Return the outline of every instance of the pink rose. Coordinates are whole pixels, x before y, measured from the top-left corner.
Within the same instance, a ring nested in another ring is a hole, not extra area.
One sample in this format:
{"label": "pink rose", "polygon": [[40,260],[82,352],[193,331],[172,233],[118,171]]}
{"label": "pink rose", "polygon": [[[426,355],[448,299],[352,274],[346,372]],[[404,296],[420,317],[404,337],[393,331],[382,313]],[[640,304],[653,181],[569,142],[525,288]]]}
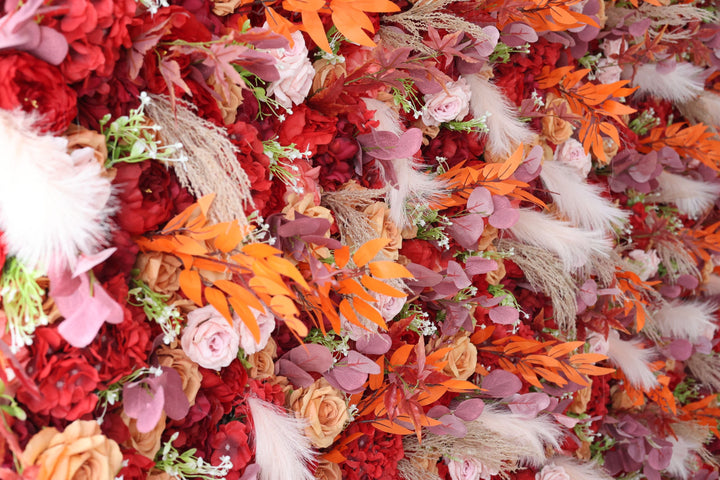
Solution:
{"label": "pink rose", "polygon": [[452,480],[490,480],[491,476],[499,474],[499,471],[492,471],[481,462],[473,458],[465,458],[461,461],[457,461],[453,460],[448,463],[448,470]]}
{"label": "pink rose", "polygon": [[375,306],[385,320],[390,321],[401,311],[407,300],[407,297],[392,297],[381,294],[375,294],[377,300]]}
{"label": "pink rose", "polygon": [[[209,305],[193,311],[188,314],[188,322],[181,339],[182,349],[189,358],[201,366],[210,369],[218,370],[229,365],[238,355],[240,338],[238,333],[222,315],[213,306]],[[238,318],[235,322],[241,322]]]}
{"label": "pink rose", "polygon": [[255,316],[257,322],[260,330],[260,339],[257,343],[251,331],[239,317],[234,316],[235,329],[239,336],[240,340],[240,346],[246,355],[252,355],[264,349],[268,342],[271,335],[275,328],[275,316],[271,313],[261,313],[251,307],[249,308]]}
{"label": "pink rose", "polygon": [[574,139],[570,138],[557,147],[554,156],[555,160],[570,166],[574,168],[581,177],[586,178],[592,166],[591,157],[589,153],[585,153],[584,148],[581,143]]}
{"label": "pink rose", "polygon": [[589,353],[595,353],[603,355],[607,355],[609,348],[609,343],[605,337],[597,333],[593,333],[588,336],[586,341],[589,345]]}
{"label": "pink rose", "polygon": [[443,90],[437,93],[425,96],[426,105],[423,114],[423,122],[429,126],[438,126],[440,123],[463,119],[469,111],[470,89],[465,80],[461,78],[456,82],[449,82]]}
{"label": "pink rose", "polygon": [[636,273],[641,280],[646,281],[657,273],[660,262],[657,252],[653,249],[647,252],[640,249],[636,249],[629,252],[627,261],[632,271]]}
{"label": "pink rose", "polygon": [[268,95],[274,94],[277,101],[288,110],[294,105],[302,104],[309,92],[315,75],[315,71],[308,57],[308,50],[301,32],[297,31],[291,35],[294,43],[293,47],[267,50],[268,53],[277,59],[276,66],[281,78],[271,84],[267,91]]}
{"label": "pink rose", "polygon": [[544,466],[540,472],[536,473],[535,478],[537,480],[570,480],[570,477],[562,466],[555,465],[554,463],[550,463]]}

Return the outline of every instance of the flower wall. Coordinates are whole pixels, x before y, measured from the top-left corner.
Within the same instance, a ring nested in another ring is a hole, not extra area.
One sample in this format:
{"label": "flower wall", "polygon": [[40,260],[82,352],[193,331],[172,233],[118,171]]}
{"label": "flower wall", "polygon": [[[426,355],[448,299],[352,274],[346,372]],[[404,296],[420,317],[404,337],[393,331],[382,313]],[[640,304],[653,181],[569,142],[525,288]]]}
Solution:
{"label": "flower wall", "polygon": [[720,362],[718,311],[720,291],[720,203],[720,24],[714,2],[697,0],[313,0],[301,1],[9,0],[0,11],[0,407],[0,479],[326,479],[579,480],[625,478],[714,480],[718,478]]}

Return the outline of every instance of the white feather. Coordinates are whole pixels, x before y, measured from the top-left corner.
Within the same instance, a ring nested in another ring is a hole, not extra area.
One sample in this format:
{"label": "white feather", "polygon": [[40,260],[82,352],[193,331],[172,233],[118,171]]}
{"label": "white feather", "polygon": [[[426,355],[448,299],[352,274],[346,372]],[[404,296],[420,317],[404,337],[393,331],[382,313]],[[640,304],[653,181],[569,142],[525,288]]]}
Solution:
{"label": "white feather", "polygon": [[573,224],[588,230],[595,230],[610,231],[613,226],[622,225],[628,218],[628,214],[616,206],[608,199],[601,196],[602,188],[595,185],[588,184],[573,168],[556,161],[543,163],[540,176],[545,186],[549,190],[555,204],[561,213],[569,219]]}
{"label": "white feather", "polygon": [[533,452],[518,459],[522,463],[530,466],[537,467],[545,463],[546,459],[546,447],[550,446],[557,450],[561,449],[559,441],[562,436],[562,432],[557,423],[548,415],[543,414],[533,418],[513,413],[506,409],[487,403],[482,413],[474,422],[478,422],[484,427],[496,433],[500,436],[526,448]]}
{"label": "white feather", "polygon": [[701,287],[704,296],[709,296],[720,295],[720,276],[716,274],[711,274],[707,276],[707,280],[703,283]]}
{"label": "white feather", "polygon": [[703,92],[704,86],[705,72],[703,68],[685,62],[677,64],[674,70],[668,73],[659,73],[655,64],[643,64],[638,67],[631,85],[639,87],[638,94],[646,94],[673,102],[682,103],[691,101]]}
{"label": "white feather", "polygon": [[696,301],[688,301],[684,302],[677,301],[663,305],[663,307],[652,315],[652,324],[662,336],[680,339],[685,339],[695,344],[703,337],[712,338],[717,328],[714,319],[717,306],[711,303]]}
{"label": "white feather", "polygon": [[[413,157],[393,160],[393,167],[397,183],[389,188],[386,198],[390,211],[390,219],[398,226],[402,228],[411,224],[406,212],[406,208],[409,204],[412,207],[427,206],[437,199],[441,197],[446,186],[445,182],[434,176],[424,173],[420,170],[423,166]],[[390,106],[384,102],[368,98],[363,98],[369,110],[375,110],[374,119],[380,123],[376,130],[391,132],[399,136],[403,131],[398,113]]]}
{"label": "white feather", "polygon": [[649,390],[658,385],[658,382],[652,370],[648,364],[656,354],[655,348],[641,348],[641,340],[637,339],[633,339],[626,341],[620,339],[618,332],[614,330],[610,330],[608,334],[608,357],[610,361],[624,372],[625,376],[634,387]]}
{"label": "white feather", "polygon": [[476,74],[464,76],[471,90],[470,108],[474,118],[480,118],[487,115],[488,138],[487,145],[488,150],[495,155],[506,156],[511,154],[520,144],[529,142],[534,134],[525,123],[519,120],[516,107],[510,103],[500,89],[482,76]]}
{"label": "white feather", "polygon": [[675,432],[675,436],[670,436],[665,439],[672,444],[672,454],[670,463],[664,471],[672,477],[678,479],[686,480],[692,476],[698,469],[702,462],[698,457],[698,453],[704,449],[702,436],[693,435],[686,435],[682,431]]}
{"label": "white feather", "polygon": [[576,270],[586,265],[593,256],[609,257],[612,250],[612,244],[604,235],[603,231],[590,231],[575,227],[567,222],[556,219],[544,213],[525,209],[521,209],[519,219],[516,224],[508,229],[518,241],[547,250],[557,255],[561,260],[566,271]]}
{"label": "white feather", "polygon": [[27,266],[44,271],[52,266],[72,266],[79,253],[95,253],[105,241],[109,230],[108,219],[113,210],[108,207],[111,194],[110,180],[102,175],[103,167],[93,159],[93,150],[87,147],[67,154],[67,139],[38,133],[33,126],[34,117],[24,112],[0,110],[0,230],[4,231],[9,253],[19,258]]}
{"label": "white feather", "polygon": [[250,396],[248,400],[255,431],[255,462],[260,468],[259,480],[313,480],[314,476],[309,467],[315,460],[315,455],[311,447],[309,438],[304,434],[305,422],[301,419],[295,418],[271,403]]}
{"label": "white feather", "polygon": [[710,183],[670,173],[663,171],[658,178],[659,184],[659,193],[656,201],[675,204],[681,214],[685,214],[693,218],[697,218],[701,214],[710,209],[720,194],[720,184]]}
{"label": "white feather", "polygon": [[586,462],[582,462],[576,459],[564,456],[555,456],[550,459],[550,464],[554,464],[563,468],[569,477],[570,480],[612,480],[613,477],[601,466],[594,462],[590,461]]}

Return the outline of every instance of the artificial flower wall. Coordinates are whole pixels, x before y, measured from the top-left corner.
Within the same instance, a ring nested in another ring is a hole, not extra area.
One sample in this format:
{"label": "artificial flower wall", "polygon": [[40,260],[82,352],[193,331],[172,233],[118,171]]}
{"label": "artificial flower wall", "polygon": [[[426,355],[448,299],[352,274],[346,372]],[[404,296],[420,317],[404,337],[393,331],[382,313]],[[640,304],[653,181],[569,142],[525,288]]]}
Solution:
{"label": "artificial flower wall", "polygon": [[714,2],[694,0],[321,0],[299,1],[9,0],[0,11],[0,406],[0,479],[231,479],[582,480],[615,478],[718,479],[720,362],[718,323],[720,154],[720,26]]}

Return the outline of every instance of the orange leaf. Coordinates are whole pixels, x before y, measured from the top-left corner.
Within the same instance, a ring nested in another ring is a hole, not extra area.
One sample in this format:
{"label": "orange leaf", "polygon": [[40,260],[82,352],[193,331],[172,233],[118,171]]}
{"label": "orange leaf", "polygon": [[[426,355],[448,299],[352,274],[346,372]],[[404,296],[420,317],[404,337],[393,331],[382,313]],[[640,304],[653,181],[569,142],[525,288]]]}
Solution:
{"label": "orange leaf", "polygon": [[586,342],[578,341],[573,341],[559,344],[552,347],[547,353],[549,357],[557,358],[563,356],[580,347],[584,345]]}
{"label": "orange leaf", "polygon": [[205,297],[210,304],[223,315],[230,325],[233,325],[233,320],[228,305],[225,295],[219,290],[215,288],[210,287],[206,287],[204,291]]}
{"label": "orange leaf", "polygon": [[534,370],[537,374],[541,376],[548,381],[552,382],[561,387],[566,385],[569,383],[566,379],[555,372],[545,368],[541,367],[535,367]]}
{"label": "orange leaf", "polygon": [[238,246],[245,236],[245,233],[236,220],[234,220],[227,225],[227,230],[215,238],[214,243],[215,247],[223,253],[227,253],[234,249]]}
{"label": "orange leaf", "polygon": [[390,239],[382,237],[370,240],[361,245],[353,255],[353,262],[359,267],[363,267],[369,262],[385,247],[390,243]]}
{"label": "orange leaf", "polygon": [[255,276],[250,279],[248,283],[250,287],[256,290],[260,293],[264,293],[270,295],[282,295],[293,296],[292,292],[287,287],[284,283],[279,283],[266,277],[260,276]]}
{"label": "orange leaf", "polygon": [[450,390],[456,392],[464,392],[476,390],[480,390],[480,387],[468,381],[456,379],[450,379],[440,383],[445,386]]}
{"label": "orange leaf", "polygon": [[395,351],[391,357],[390,361],[390,365],[393,366],[405,365],[409,356],[415,346],[410,344],[406,344],[401,346]]}
{"label": "orange leaf", "polygon": [[279,273],[293,279],[305,289],[309,290],[310,288],[305,279],[295,265],[294,265],[288,260],[284,258],[276,256],[270,256],[265,259],[268,266]]}
{"label": "orange leaf", "polygon": [[471,342],[476,345],[484,342],[491,337],[495,329],[495,325],[489,326],[483,329],[477,329],[470,338]]}
{"label": "orange leaf", "polygon": [[284,252],[264,243],[253,243],[244,246],[241,250],[246,254],[252,257],[257,258],[264,258],[275,255],[280,255]]}
{"label": "orange leaf", "polygon": [[303,26],[305,30],[314,42],[323,50],[329,53],[332,53],[322,22],[317,12],[302,11],[301,17]]}
{"label": "orange leaf", "polygon": [[577,365],[576,370],[580,373],[588,375],[603,375],[616,372],[614,368],[601,367],[593,365],[586,364],[582,364],[578,366]]}
{"label": "orange leaf", "polygon": [[339,307],[340,312],[349,322],[353,324],[361,327],[367,330],[367,329],[358,318],[357,315],[348,300],[345,298],[340,302]]}
{"label": "orange leaf", "polygon": [[161,233],[165,234],[180,228],[185,224],[195,211],[197,207],[197,203],[194,203],[173,218],[166,224]]}
{"label": "orange leaf", "polygon": [[234,297],[229,297],[228,301],[243,322],[251,332],[256,342],[260,342],[260,329],[255,316],[246,304]]}
{"label": "orange leaf", "polygon": [[377,300],[371,295],[354,279],[350,278],[347,278],[339,282],[339,287],[337,290],[337,292],[343,295],[352,295],[363,299],[369,302],[374,302]]}
{"label": "orange leaf", "polygon": [[371,423],[376,429],[389,433],[400,435],[407,435],[415,433],[415,432],[397,424],[387,419],[383,419],[381,420],[376,420]]}
{"label": "orange leaf", "polygon": [[189,257],[192,261],[192,265],[196,267],[199,271],[205,270],[211,272],[226,272],[229,268],[221,262],[216,261],[212,258],[196,257]]}
{"label": "orange leaf", "polygon": [[349,260],[350,256],[350,251],[349,246],[345,245],[340,248],[336,249],[334,252],[335,263],[338,268],[344,268],[347,264]]}
{"label": "orange leaf", "polygon": [[374,307],[365,301],[358,297],[353,298],[353,306],[361,315],[385,330],[389,329],[384,319],[378,310]]}
{"label": "orange leaf", "polygon": [[373,25],[370,19],[361,11],[354,8],[344,2],[333,0],[331,4],[333,23],[339,32],[349,40],[360,45],[371,47],[376,47],[375,43],[367,34],[364,30],[374,33]]}
{"label": "orange leaf", "polygon": [[269,27],[272,31],[284,36],[290,43],[292,47],[293,41],[291,33],[298,29],[294,24],[277,13],[273,8],[266,6],[265,9],[265,17]]}
{"label": "orange leaf", "polygon": [[173,238],[177,244],[175,250],[176,252],[183,253],[189,255],[202,255],[207,253],[207,248],[205,244],[197,241],[190,237],[183,235],[177,235]]}
{"label": "orange leaf", "polygon": [[420,405],[429,405],[435,402],[443,396],[449,389],[445,386],[437,385],[428,387],[426,391],[422,392],[418,395],[417,400]]}
{"label": "orange leaf", "polygon": [[360,281],[368,289],[381,294],[392,297],[401,298],[407,297],[407,294],[381,281],[367,275],[363,274]]}
{"label": "orange leaf", "polygon": [[369,267],[371,274],[377,277],[386,279],[397,278],[413,278],[412,273],[404,266],[391,261],[376,261],[369,264]]}
{"label": "orange leaf", "polygon": [[282,295],[275,295],[270,302],[270,307],[282,318],[290,329],[296,332],[298,336],[303,337],[307,336],[309,332],[307,326],[298,319],[298,310],[292,299]]}
{"label": "orange leaf", "polygon": [[517,367],[520,374],[527,382],[534,386],[541,389],[544,388],[538,379],[536,374],[528,366],[521,362],[518,362]]}
{"label": "orange leaf", "polygon": [[193,301],[196,305],[201,306],[203,305],[202,298],[202,285],[200,275],[195,270],[182,270],[179,275],[179,284],[181,289],[186,296]]}
{"label": "orange leaf", "polygon": [[385,358],[383,354],[376,360],[376,364],[380,367],[380,373],[376,374],[369,374],[369,388],[373,390],[378,390],[383,384],[384,376],[384,372]]}
{"label": "orange leaf", "polygon": [[607,356],[605,355],[594,353],[581,353],[571,356],[569,360],[571,364],[587,364],[599,362],[607,359]]}
{"label": "orange leaf", "polygon": [[214,286],[219,288],[227,293],[232,297],[236,297],[240,301],[241,301],[248,306],[257,310],[261,313],[265,313],[265,309],[261,302],[247,289],[237,284],[230,281],[221,279],[214,282]]}

